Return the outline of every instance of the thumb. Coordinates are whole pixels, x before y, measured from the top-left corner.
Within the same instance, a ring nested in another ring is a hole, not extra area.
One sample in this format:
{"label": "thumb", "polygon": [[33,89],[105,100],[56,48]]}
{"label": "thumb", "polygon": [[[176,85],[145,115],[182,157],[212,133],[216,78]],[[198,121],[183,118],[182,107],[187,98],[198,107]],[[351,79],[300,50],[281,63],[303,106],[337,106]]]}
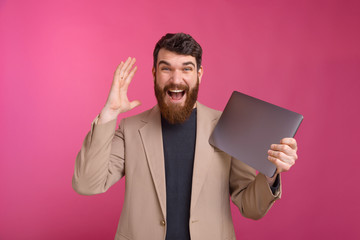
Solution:
{"label": "thumb", "polygon": [[141,105],[141,102],[138,100],[134,100],[136,101],[132,101],[130,104],[130,109],[132,109],[136,107]]}

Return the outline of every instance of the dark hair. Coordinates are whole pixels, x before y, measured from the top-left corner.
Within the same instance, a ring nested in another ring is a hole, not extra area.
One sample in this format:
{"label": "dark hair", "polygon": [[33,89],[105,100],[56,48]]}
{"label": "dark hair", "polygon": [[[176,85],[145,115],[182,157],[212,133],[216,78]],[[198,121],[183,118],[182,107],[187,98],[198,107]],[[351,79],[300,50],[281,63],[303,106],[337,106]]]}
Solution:
{"label": "dark hair", "polygon": [[157,58],[158,60],[158,54],[160,49],[163,48],[170,51],[175,52],[179,54],[188,55],[195,57],[197,66],[197,70],[201,67],[202,53],[202,49],[200,45],[188,34],[182,33],[168,33],[162,37],[156,44],[153,53],[153,65],[156,70]]}

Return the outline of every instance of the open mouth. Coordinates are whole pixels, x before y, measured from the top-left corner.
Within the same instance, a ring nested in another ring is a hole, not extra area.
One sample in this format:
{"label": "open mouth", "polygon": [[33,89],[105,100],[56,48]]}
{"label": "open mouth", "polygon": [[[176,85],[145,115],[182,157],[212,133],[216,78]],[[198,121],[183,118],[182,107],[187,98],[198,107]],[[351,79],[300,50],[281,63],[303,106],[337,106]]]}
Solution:
{"label": "open mouth", "polygon": [[171,89],[167,91],[168,96],[173,100],[181,100],[185,93],[185,90],[176,90],[178,89],[174,90]]}

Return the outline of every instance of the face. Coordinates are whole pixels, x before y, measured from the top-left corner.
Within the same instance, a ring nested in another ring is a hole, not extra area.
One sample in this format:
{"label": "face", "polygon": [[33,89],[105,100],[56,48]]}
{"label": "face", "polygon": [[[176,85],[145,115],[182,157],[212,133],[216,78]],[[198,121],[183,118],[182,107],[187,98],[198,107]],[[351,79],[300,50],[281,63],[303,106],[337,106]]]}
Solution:
{"label": "face", "polygon": [[153,74],[155,82],[155,94],[163,117],[172,124],[181,123],[187,120],[196,104],[198,89],[199,84],[200,84],[203,72],[203,68],[201,66],[198,71],[195,57],[188,55],[181,55],[164,49],[160,49],[156,66],[157,66],[156,71],[153,67]]}

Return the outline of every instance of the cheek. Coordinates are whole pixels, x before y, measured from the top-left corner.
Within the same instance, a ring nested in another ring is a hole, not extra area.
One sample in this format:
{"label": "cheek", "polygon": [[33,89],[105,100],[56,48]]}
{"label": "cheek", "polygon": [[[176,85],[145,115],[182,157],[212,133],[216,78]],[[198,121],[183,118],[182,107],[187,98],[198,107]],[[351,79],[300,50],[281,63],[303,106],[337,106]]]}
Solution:
{"label": "cheek", "polygon": [[190,77],[186,79],[184,79],[186,83],[190,88],[194,88],[196,86],[197,82],[197,77],[193,78],[195,77]]}
{"label": "cheek", "polygon": [[162,88],[164,87],[166,83],[166,79],[165,77],[161,75],[157,75],[156,77],[156,81],[155,79],[157,85]]}

